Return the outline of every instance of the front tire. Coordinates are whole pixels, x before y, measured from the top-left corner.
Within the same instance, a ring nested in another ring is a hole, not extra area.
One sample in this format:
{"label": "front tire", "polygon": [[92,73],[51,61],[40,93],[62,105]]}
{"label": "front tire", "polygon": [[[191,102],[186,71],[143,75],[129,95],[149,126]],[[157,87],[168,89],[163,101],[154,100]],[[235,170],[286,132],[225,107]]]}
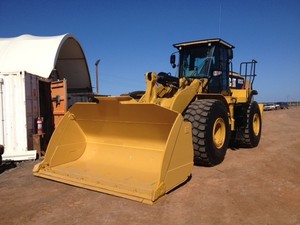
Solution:
{"label": "front tire", "polygon": [[197,100],[191,103],[188,107],[184,114],[184,119],[192,123],[193,138],[194,154],[194,164],[199,165],[212,166],[221,163],[224,159],[227,150],[230,137],[230,130],[229,126],[227,110],[225,106],[221,101],[213,99],[206,99],[202,100]]}

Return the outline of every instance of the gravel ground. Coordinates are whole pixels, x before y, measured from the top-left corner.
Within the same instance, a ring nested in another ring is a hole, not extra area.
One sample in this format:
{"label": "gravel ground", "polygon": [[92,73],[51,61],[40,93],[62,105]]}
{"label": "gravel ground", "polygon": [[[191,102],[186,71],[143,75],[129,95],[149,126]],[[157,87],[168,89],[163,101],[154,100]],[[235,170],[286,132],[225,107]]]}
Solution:
{"label": "gravel ground", "polygon": [[38,161],[20,162],[17,167],[7,170],[0,174],[0,194],[1,204],[0,225],[15,225],[28,224],[32,225],[49,224],[57,225],[62,224],[114,224],[130,225],[139,224],[170,224],[174,225],[181,224],[208,224],[215,225],[219,224],[288,225],[300,224],[300,107],[290,109],[265,112],[263,118],[263,130],[260,144],[257,148],[251,149],[228,150],[224,163],[211,168],[203,167],[194,167],[191,180],[174,191],[168,194],[152,206],[105,194],[75,187],[33,176],[32,168]]}

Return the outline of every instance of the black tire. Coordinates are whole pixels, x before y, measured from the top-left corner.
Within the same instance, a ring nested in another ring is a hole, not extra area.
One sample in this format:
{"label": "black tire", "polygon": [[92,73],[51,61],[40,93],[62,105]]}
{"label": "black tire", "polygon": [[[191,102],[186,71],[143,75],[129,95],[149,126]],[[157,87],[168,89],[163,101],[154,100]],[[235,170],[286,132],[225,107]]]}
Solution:
{"label": "black tire", "polygon": [[237,121],[237,124],[242,124],[242,126],[237,126],[236,129],[236,133],[234,141],[233,139],[234,147],[253,148],[259,145],[261,135],[262,127],[262,123],[260,110],[257,102],[253,101],[250,105],[244,106],[248,108],[246,109],[248,110],[243,110],[241,111],[246,111],[246,115],[242,117],[239,117],[244,121]]}
{"label": "black tire", "polygon": [[4,146],[2,145],[0,145],[0,165],[2,165],[2,155],[4,152]]}
{"label": "black tire", "polygon": [[189,105],[187,109],[184,113],[184,119],[192,123],[193,138],[194,156],[194,164],[197,165],[211,166],[219,164],[223,161],[227,150],[230,137],[230,130],[229,126],[227,110],[225,106],[221,101],[213,99],[205,99],[203,100],[197,100],[193,102]]}

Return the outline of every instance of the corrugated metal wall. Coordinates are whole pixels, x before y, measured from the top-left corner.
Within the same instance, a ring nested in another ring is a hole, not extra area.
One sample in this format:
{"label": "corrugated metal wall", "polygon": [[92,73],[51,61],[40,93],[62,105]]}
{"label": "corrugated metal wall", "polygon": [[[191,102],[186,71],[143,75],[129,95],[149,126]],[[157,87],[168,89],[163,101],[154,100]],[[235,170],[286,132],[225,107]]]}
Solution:
{"label": "corrugated metal wall", "polygon": [[[6,147],[3,156],[3,160],[19,160],[34,159],[36,156],[36,151],[28,151],[28,135],[30,135],[27,129],[32,129],[33,125],[33,118],[36,110],[34,109],[38,109],[37,104],[38,94],[36,97],[32,96],[36,87],[33,83],[35,82],[33,76],[25,73],[24,71],[19,72],[11,73],[0,73],[0,79],[2,79],[2,101],[3,121],[0,125],[0,130],[4,131],[3,136],[2,144]],[[26,84],[28,84],[32,90],[26,91]],[[29,113],[25,110],[28,109]],[[34,97],[37,100],[33,100]],[[28,121],[32,121],[27,124]]]}

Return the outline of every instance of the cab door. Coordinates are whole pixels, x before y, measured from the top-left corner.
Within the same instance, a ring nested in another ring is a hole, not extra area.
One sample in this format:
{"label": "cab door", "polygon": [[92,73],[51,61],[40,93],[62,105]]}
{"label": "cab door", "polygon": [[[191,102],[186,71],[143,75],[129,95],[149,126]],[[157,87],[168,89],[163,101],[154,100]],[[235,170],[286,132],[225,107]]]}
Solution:
{"label": "cab door", "polygon": [[212,93],[221,93],[225,94],[225,93],[229,94],[229,64],[230,62],[228,54],[228,50],[223,46],[216,46],[214,53],[215,62],[213,64],[213,71],[211,71],[211,76],[209,84],[209,92]]}

